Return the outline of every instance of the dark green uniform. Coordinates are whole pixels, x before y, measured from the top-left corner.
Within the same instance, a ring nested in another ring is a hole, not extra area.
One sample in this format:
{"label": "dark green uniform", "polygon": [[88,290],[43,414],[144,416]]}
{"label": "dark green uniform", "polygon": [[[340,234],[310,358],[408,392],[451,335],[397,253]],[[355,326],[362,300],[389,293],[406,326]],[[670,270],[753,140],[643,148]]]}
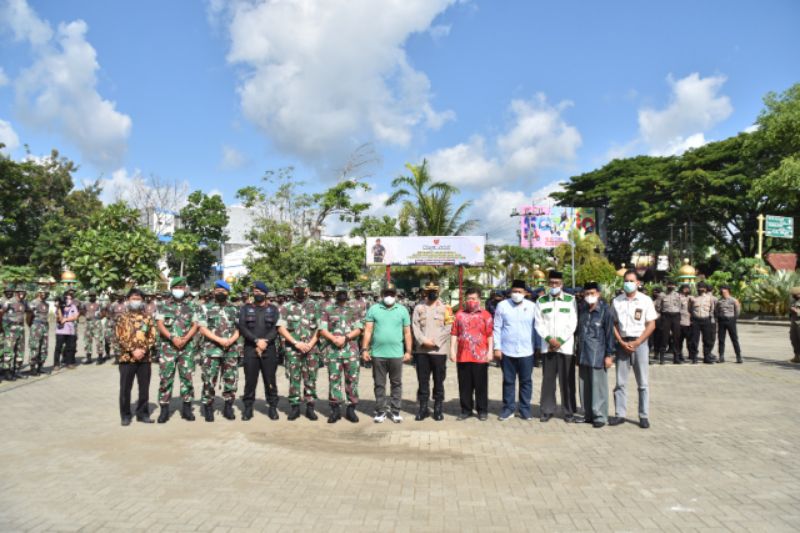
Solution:
{"label": "dark green uniform", "polygon": [[[159,388],[159,403],[163,406],[168,405],[171,398],[176,368],[179,376],[181,396],[185,404],[191,402],[194,397],[194,390],[192,378],[195,367],[194,354],[194,339],[189,339],[182,349],[178,349],[171,341],[163,338],[159,364],[160,383]],[[162,321],[165,327],[172,337],[183,337],[193,328],[195,314],[195,306],[184,299],[178,300],[172,298],[162,304],[156,315],[156,320]]]}
{"label": "dark green uniform", "polygon": [[[317,398],[316,385],[319,361],[317,352],[314,348],[305,354],[287,344],[286,349],[286,366],[289,383],[289,394],[288,398],[290,405],[295,406],[300,404],[300,394],[301,378],[304,387],[303,396],[308,405],[313,406]],[[290,301],[280,308],[281,323],[285,323],[285,327],[296,341],[310,343],[314,337],[319,326],[320,312],[318,304],[309,298],[301,302],[294,300]]]}
{"label": "dark green uniform", "polygon": [[[222,375],[223,389],[223,400],[233,402],[236,396],[238,380],[238,361],[239,357],[238,342],[225,349],[220,345],[202,336],[202,376],[203,380],[202,403],[208,406],[212,405],[219,376]],[[200,307],[196,320],[198,326],[207,328],[216,335],[223,338],[230,338],[238,329],[239,308],[228,302],[221,305],[214,302]]]}

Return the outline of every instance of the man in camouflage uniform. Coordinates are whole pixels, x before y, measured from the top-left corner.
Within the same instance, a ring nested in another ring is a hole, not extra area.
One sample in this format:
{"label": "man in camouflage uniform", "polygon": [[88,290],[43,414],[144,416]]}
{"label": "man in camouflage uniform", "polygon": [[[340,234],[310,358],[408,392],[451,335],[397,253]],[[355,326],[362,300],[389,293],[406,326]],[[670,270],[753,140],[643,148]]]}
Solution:
{"label": "man in camouflage uniform", "polygon": [[215,391],[220,373],[222,377],[224,406],[223,415],[226,419],[234,420],[233,403],[236,397],[238,378],[238,342],[239,337],[238,322],[239,309],[227,300],[231,288],[225,280],[216,280],[214,292],[214,301],[199,308],[196,321],[203,339],[203,352],[202,375],[203,383],[202,400],[202,413],[207,422],[214,422],[213,404]]}
{"label": "man in camouflage uniform", "polygon": [[294,299],[280,308],[281,325],[278,329],[279,333],[286,341],[286,367],[289,380],[289,399],[290,407],[289,420],[295,420],[301,415],[299,410],[301,378],[304,386],[303,393],[307,406],[306,415],[310,420],[318,420],[314,410],[314,405],[317,398],[316,383],[318,368],[318,357],[314,349],[318,339],[317,331],[319,326],[320,310],[316,302],[308,298],[308,282],[304,279],[297,279],[294,285]]}
{"label": "man in camouflage uniform", "polygon": [[191,404],[194,397],[194,390],[192,377],[195,366],[193,344],[193,339],[198,327],[194,320],[195,316],[194,307],[185,299],[188,294],[186,278],[182,277],[174,277],[171,283],[171,298],[162,305],[156,315],[157,327],[163,340],[159,368],[160,379],[159,390],[159,402],[161,410],[157,423],[166,423],[169,418],[169,403],[171,398],[176,368],[179,376],[180,384],[180,391],[183,401],[181,417],[188,421],[195,420]]}
{"label": "man in camouflage uniform", "polygon": [[124,295],[119,291],[113,289],[110,295],[110,300],[105,309],[106,326],[105,329],[105,339],[106,357],[113,357],[116,365],[120,350],[116,334],[116,324],[120,317],[128,311]]}
{"label": "man in camouflage uniform", "polygon": [[90,364],[96,348],[97,352],[97,365],[104,363],[104,351],[103,347],[104,339],[102,325],[102,305],[97,299],[97,295],[95,289],[90,289],[87,294],[89,300],[81,306],[81,313],[85,318],[85,339],[84,343],[85,357],[84,364]]}
{"label": "man in camouflage uniform", "polygon": [[31,312],[28,323],[29,327],[29,349],[30,373],[35,376],[43,373],[43,367],[48,355],[49,327],[49,303],[47,302],[48,290],[46,285],[41,285],[37,292],[37,296],[30,305]]}
{"label": "man in camouflage uniform", "polygon": [[349,302],[352,307],[359,313],[359,317],[363,320],[366,314],[369,304],[364,296],[364,291],[362,286],[356,285],[354,288],[354,298]]}
{"label": "man in camouflage uniform", "polygon": [[26,318],[30,312],[25,297],[28,290],[20,283],[17,287],[12,286],[14,293],[14,298],[4,304],[1,311],[3,319],[4,335],[2,366],[5,375],[5,379],[13,381],[18,377],[24,377],[19,373],[24,363],[25,327]]}
{"label": "man in camouflage uniform", "polygon": [[[347,401],[346,419],[354,423],[359,422],[355,411],[358,400],[358,389],[360,353],[357,343],[363,329],[363,319],[358,309],[348,303],[348,288],[342,284],[336,288],[335,303],[326,307],[322,313],[319,327],[320,335],[328,346],[327,355],[329,378],[329,399],[331,410],[327,423],[335,423],[341,418],[340,405]],[[342,389],[342,380],[345,384],[345,394]]]}

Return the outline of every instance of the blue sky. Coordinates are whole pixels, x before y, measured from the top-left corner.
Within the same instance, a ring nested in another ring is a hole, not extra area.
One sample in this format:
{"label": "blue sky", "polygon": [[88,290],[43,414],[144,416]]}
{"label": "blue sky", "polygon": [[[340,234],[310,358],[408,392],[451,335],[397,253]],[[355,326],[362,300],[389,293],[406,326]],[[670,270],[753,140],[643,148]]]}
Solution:
{"label": "blue sky", "polygon": [[510,207],[544,195],[560,180],[593,169],[616,156],[676,153],[751,127],[767,91],[781,91],[800,80],[800,3],[795,1],[571,2],[452,0],[207,1],[187,0],[129,2],[0,0],[0,139],[15,158],[24,156],[24,143],[37,155],[55,148],[81,165],[78,179],[104,178],[108,195],[120,193],[139,174],[187,181],[192,190],[217,191],[231,204],[238,188],[257,183],[265,170],[290,165],[316,189],[332,181],[354,147],[369,141],[382,161],[372,169],[374,213],[393,212],[378,206],[405,163],[429,158],[434,177],[458,184],[492,239],[513,238],[515,224],[508,216]]}

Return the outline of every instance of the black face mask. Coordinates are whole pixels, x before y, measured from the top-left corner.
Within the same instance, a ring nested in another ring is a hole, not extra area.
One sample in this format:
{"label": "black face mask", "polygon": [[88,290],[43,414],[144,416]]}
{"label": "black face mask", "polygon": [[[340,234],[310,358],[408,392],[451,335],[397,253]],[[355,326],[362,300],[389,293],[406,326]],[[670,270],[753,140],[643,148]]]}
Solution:
{"label": "black face mask", "polygon": [[427,299],[430,301],[436,301],[438,298],[438,293],[434,292],[431,292],[427,293]]}
{"label": "black face mask", "polygon": [[341,293],[336,295],[336,301],[340,303],[346,302],[348,298],[348,297],[346,293]]}
{"label": "black face mask", "polygon": [[89,299],[89,301],[93,303],[96,302],[97,298],[95,296],[91,296]]}
{"label": "black face mask", "polygon": [[306,295],[305,291],[294,291],[294,296],[297,301],[303,301],[306,297]]}
{"label": "black face mask", "polygon": [[253,298],[256,303],[261,303],[265,301],[266,299],[266,295],[262,294],[255,294]]}
{"label": "black face mask", "polygon": [[668,287],[667,289],[667,293],[670,293],[674,291],[674,287]]}
{"label": "black face mask", "polygon": [[214,298],[217,303],[224,303],[227,299],[227,295],[223,293],[214,293]]}

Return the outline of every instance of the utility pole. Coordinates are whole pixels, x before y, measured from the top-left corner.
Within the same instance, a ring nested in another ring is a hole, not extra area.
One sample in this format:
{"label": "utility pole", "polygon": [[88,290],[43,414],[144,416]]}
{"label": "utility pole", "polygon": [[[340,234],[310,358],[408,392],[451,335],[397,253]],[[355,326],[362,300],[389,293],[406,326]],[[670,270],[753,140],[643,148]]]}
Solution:
{"label": "utility pole", "polygon": [[763,214],[759,214],[757,217],[758,223],[758,253],[757,258],[762,258],[763,250],[763,242],[764,232],[763,227],[765,218]]}

